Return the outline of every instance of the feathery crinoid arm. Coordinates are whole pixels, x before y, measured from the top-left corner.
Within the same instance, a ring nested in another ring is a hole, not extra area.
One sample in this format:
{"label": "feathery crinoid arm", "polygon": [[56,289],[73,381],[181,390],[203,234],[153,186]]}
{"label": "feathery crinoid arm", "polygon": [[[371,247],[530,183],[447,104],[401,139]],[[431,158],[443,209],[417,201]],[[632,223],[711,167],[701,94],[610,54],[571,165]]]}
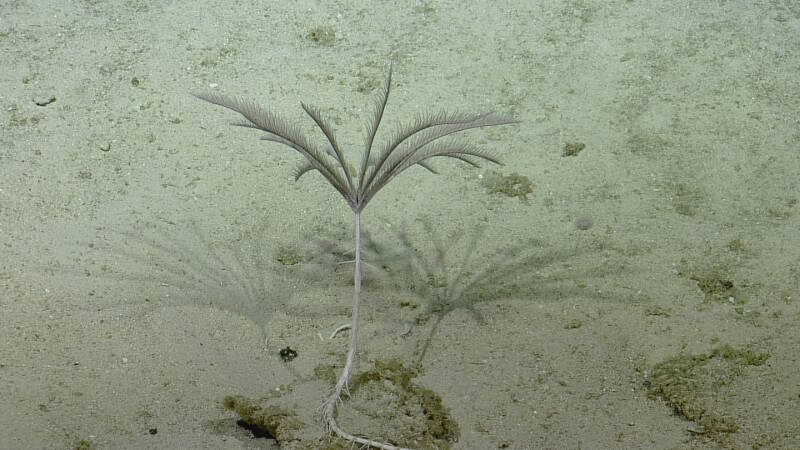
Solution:
{"label": "feathery crinoid arm", "polygon": [[379,126],[383,116],[391,89],[392,69],[393,64],[390,60],[388,75],[382,90],[376,95],[374,113],[367,125],[367,132],[364,151],[362,155],[359,173],[359,192],[363,193],[367,183],[367,173],[370,166],[371,154],[374,141]]}
{"label": "feathery crinoid arm", "polygon": [[434,169],[427,163],[429,159],[439,156],[455,158],[477,167],[480,160],[501,164],[492,154],[462,140],[454,139],[451,135],[470,129],[517,123],[518,121],[510,117],[490,113],[468,114],[450,114],[443,112],[421,117],[394,134],[378,155],[367,176],[368,180],[362,198],[362,209],[371,198],[395,177],[410,167],[418,164],[435,173]]}
{"label": "feathery crinoid arm", "polygon": [[[318,170],[328,181],[350,203],[352,196],[349,180],[344,169],[340,170],[338,166],[339,160],[320,150],[312,144],[308,140],[298,127],[285,120],[271,111],[248,100],[223,96],[211,93],[193,94],[198,98],[234,111],[240,114],[245,120],[233,123],[233,125],[257,129],[265,133],[261,139],[280,143],[292,148],[302,155],[305,159],[304,163],[295,171],[296,180],[309,170]],[[327,136],[328,132],[323,128]]]}
{"label": "feathery crinoid arm", "polygon": [[304,103],[300,104],[305,111],[315,122],[326,137],[331,147],[329,153],[338,163],[341,168],[347,182],[348,192],[352,193],[354,189],[350,173],[347,169],[348,165],[343,153],[340,148],[331,125],[323,118],[319,109]]}

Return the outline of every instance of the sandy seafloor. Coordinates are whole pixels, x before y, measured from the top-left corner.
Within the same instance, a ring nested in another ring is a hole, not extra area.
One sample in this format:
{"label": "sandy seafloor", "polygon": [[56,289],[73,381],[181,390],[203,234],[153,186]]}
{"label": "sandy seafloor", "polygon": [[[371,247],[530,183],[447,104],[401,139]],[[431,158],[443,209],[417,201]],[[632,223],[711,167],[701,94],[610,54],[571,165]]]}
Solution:
{"label": "sandy seafloor", "polygon": [[[358,374],[392,357],[419,372],[412,382],[437,394],[459,430],[453,449],[526,448],[800,448],[800,190],[800,4],[790,1],[559,1],[269,2],[19,1],[0,4],[0,449],[277,448],[269,439],[253,437],[221,403],[226,394],[270,399],[303,424],[284,448],[318,448],[337,444],[323,435],[316,411],[330,388],[320,369],[342,366],[348,333],[329,339],[330,331],[348,320],[352,298],[352,212],[317,173],[292,182],[297,155],[249,130],[227,126],[236,115],[190,96],[200,91],[246,96],[299,123],[321,145],[324,138],[300,109],[300,100],[321,107],[354,161],[363,147],[363,128],[392,59],[394,83],[381,134],[425,111],[498,111],[516,116],[521,124],[469,132],[465,138],[500,157],[506,165],[476,169],[452,160],[435,162],[439,175],[412,168],[378,194],[362,216],[376,252],[367,253]],[[378,396],[353,395],[338,412],[342,428],[388,441],[420,431],[421,411],[404,412],[378,391]],[[663,361],[700,361],[671,381],[692,389],[681,405],[647,392],[659,383],[652,375]],[[524,199],[493,192],[487,180],[516,175],[530,179],[532,190]],[[287,364],[277,354],[288,345],[299,355]],[[567,145],[586,144],[577,156],[563,156]]]}

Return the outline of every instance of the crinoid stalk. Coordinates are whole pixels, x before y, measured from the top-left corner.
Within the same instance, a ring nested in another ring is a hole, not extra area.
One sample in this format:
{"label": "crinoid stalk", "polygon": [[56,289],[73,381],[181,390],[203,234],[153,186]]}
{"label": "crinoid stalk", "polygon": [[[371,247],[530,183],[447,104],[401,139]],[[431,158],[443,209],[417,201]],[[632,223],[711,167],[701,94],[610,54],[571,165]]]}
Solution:
{"label": "crinoid stalk", "polygon": [[281,143],[304,156],[294,175],[296,180],[311,171],[317,171],[340,193],[355,214],[355,257],[353,305],[349,347],[344,368],[332,392],[320,408],[326,429],[345,439],[361,445],[385,449],[397,449],[398,447],[347,433],[336,424],[336,410],[342,391],[346,391],[356,358],[360,304],[361,278],[361,213],[374,196],[393,179],[407,169],[417,165],[437,174],[429,161],[436,157],[454,158],[476,167],[481,160],[502,164],[491,153],[478,148],[468,141],[458,139],[453,135],[471,129],[515,123],[514,118],[492,113],[454,113],[442,112],[423,114],[391,134],[386,142],[377,149],[373,146],[386,106],[391,88],[392,66],[390,62],[388,78],[375,99],[374,113],[367,124],[365,143],[358,170],[350,169],[330,123],[324,119],[317,108],[301,103],[302,108],[314,121],[326,138],[328,144],[321,148],[310,141],[296,126],[269,110],[247,99],[227,97],[211,93],[195,95],[201,99],[237,112],[244,118],[233,125],[256,129],[264,133],[260,139]]}

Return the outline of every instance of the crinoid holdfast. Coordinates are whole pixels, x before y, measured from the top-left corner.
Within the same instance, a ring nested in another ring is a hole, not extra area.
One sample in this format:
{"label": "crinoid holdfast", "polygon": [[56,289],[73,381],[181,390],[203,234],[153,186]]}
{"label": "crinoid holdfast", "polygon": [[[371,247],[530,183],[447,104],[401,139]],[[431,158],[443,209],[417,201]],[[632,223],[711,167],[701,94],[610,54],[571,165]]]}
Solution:
{"label": "crinoid holdfast", "polygon": [[361,213],[374,196],[393,179],[407,169],[417,165],[437,174],[429,161],[435,157],[451,157],[476,167],[481,160],[501,164],[491,153],[478,148],[468,141],[455,139],[453,135],[469,129],[516,123],[513,118],[492,113],[456,113],[440,112],[423,114],[390,135],[388,141],[378,148],[374,148],[373,144],[386,107],[391,88],[392,63],[386,81],[376,98],[374,112],[367,124],[364,148],[357,174],[348,164],[330,123],[322,116],[317,108],[301,103],[303,109],[315,122],[327,139],[327,145],[322,148],[313,143],[294,125],[273,112],[246,99],[227,97],[211,93],[195,94],[198,98],[238,112],[244,118],[233,125],[257,129],[264,133],[261,139],[283,144],[298,152],[304,158],[295,171],[296,180],[311,171],[317,171],[341,194],[355,215],[355,243],[354,296],[349,348],[344,368],[332,392],[321,407],[322,418],[327,429],[347,440],[362,445],[385,449],[397,449],[397,447],[350,434],[336,424],[336,410],[342,391],[347,389],[355,361],[357,345],[361,286]]}

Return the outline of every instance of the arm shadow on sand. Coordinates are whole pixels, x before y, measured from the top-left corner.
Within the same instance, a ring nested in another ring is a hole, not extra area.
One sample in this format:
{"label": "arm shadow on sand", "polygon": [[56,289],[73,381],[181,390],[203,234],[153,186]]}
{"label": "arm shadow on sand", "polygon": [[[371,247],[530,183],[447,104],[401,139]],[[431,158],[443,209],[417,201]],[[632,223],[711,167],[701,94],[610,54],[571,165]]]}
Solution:
{"label": "arm shadow on sand", "polygon": [[[593,296],[591,290],[586,290],[587,285],[618,270],[609,266],[586,265],[585,260],[594,258],[595,246],[583,247],[577,242],[568,248],[557,248],[541,239],[533,238],[505,243],[486,240],[488,225],[477,227],[470,231],[459,228],[448,232],[435,227],[431,220],[423,217],[413,227],[403,224],[387,241],[377,241],[369,231],[364,233],[364,272],[365,288],[374,291],[370,295],[385,289],[408,294],[399,296],[415,300],[400,300],[397,309],[411,307],[417,310],[406,332],[416,334],[424,330],[415,354],[416,363],[423,360],[441,322],[447,315],[459,310],[467,311],[478,326],[487,324],[481,305],[515,299],[544,302],[558,301],[563,298]],[[314,253],[307,257],[308,261],[335,260],[337,265],[347,265],[351,257],[344,242],[332,236],[316,233],[307,240],[314,242]]]}
{"label": "arm shadow on sand", "polygon": [[152,314],[160,308],[193,306],[203,308],[211,308],[241,316],[251,321],[264,333],[264,324],[278,310],[287,294],[266,275],[276,269],[260,245],[251,244],[247,237],[227,235],[224,231],[211,232],[192,219],[181,223],[165,220],[140,220],[122,227],[111,225],[97,226],[86,235],[69,243],[58,264],[44,269],[72,286],[82,295],[89,294],[87,308],[120,308],[136,315]]}
{"label": "arm shadow on sand", "polygon": [[[84,241],[70,259],[70,264],[56,269],[84,283],[91,279],[97,293],[91,307],[121,304],[142,306],[141,313],[146,314],[163,307],[192,306],[222,310],[250,320],[266,335],[264,327],[277,312],[325,317],[341,311],[340,304],[310,305],[298,294],[308,287],[321,291],[347,287],[352,282],[349,234],[336,232],[337,227],[316,227],[299,236],[297,244],[289,241],[275,249],[267,248],[263,240],[265,230],[258,228],[233,235],[224,230],[210,231],[193,219],[182,223],[155,220],[139,221],[126,232],[98,226],[88,244]],[[485,305],[510,300],[552,302],[561,299],[599,295],[586,287],[620,270],[600,262],[598,244],[584,245],[588,240],[571,240],[569,245],[553,244],[537,238],[505,242],[487,238],[488,224],[467,231],[457,227],[448,231],[436,227],[430,219],[422,218],[413,223],[397,226],[395,233],[380,233],[381,241],[368,231],[364,231],[364,287],[370,302],[382,300],[381,292],[391,292],[392,303],[384,304],[384,317],[395,318],[404,314],[408,321],[404,336],[416,339],[415,359],[422,361],[443,319],[455,311],[466,311],[478,326],[486,324]]]}

